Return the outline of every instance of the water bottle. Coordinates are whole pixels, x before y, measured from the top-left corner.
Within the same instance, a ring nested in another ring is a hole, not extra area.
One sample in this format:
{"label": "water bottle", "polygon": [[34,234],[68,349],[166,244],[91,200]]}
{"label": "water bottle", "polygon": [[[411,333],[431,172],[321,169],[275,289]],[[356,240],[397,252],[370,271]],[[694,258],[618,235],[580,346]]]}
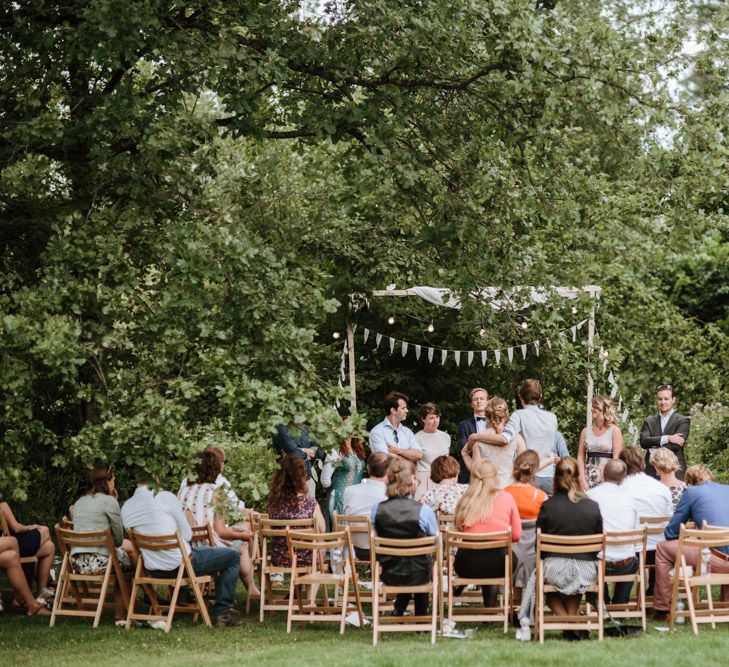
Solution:
{"label": "water bottle", "polygon": [[677,611],[676,620],[676,624],[685,624],[685,616],[678,615],[685,610],[686,606],[685,602],[682,598],[678,598],[676,610]]}
{"label": "water bottle", "polygon": [[701,572],[702,576],[707,576],[711,574],[711,553],[709,547],[704,547],[701,551]]}
{"label": "water bottle", "polygon": [[334,574],[341,574],[343,570],[343,553],[342,548],[338,547],[331,550],[331,569]]}

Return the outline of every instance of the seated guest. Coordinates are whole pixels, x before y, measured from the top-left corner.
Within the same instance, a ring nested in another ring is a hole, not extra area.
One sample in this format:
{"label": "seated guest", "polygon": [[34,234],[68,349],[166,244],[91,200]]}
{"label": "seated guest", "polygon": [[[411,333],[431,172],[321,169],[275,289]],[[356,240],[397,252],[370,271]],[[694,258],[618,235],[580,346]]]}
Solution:
{"label": "seated guest", "polygon": [[[670,521],[666,527],[664,533],[666,540],[659,543],[656,550],[656,575],[654,601],[654,618],[665,618],[670,608],[673,582],[668,572],[674,568],[681,524],[692,520],[699,528],[705,523],[714,526],[729,527],[729,486],[714,482],[710,470],[701,463],[688,468],[685,477],[687,486]],[[729,548],[711,549],[711,573],[729,574]],[[683,552],[686,558],[687,564],[698,570],[698,564],[701,557],[698,548],[685,548]],[[722,585],[720,598],[723,603],[729,601],[729,586]]]}
{"label": "seated guest", "polygon": [[[9,536],[17,540],[19,555],[22,558],[35,556],[38,560],[35,574],[37,586],[36,599],[45,607],[54,594],[48,587],[48,583],[55,552],[55,546],[51,539],[48,527],[36,524],[24,525],[17,521],[8,502],[0,495],[0,511],[4,516],[8,526]],[[21,601],[15,601],[18,605],[22,606]]]}
{"label": "seated guest", "polygon": [[[604,530],[608,532],[623,532],[639,529],[639,519],[634,498],[621,487],[628,471],[624,462],[618,459],[609,459],[603,469],[604,482],[587,491],[587,497],[598,503],[603,520]],[[638,570],[638,562],[634,545],[623,545],[619,546],[608,546],[603,557],[606,561],[606,574],[613,575],[632,574]],[[619,582],[615,584],[612,600],[605,586],[605,604],[626,604],[629,600],[633,582]]]}
{"label": "seated guest", "polygon": [[[603,532],[602,518],[598,504],[587,497],[582,489],[578,464],[574,458],[568,457],[556,463],[554,479],[554,495],[543,503],[537,521],[537,528],[546,534],[565,535],[593,535]],[[544,574],[545,582],[556,587],[559,591],[547,594],[546,603],[555,615],[576,615],[579,609],[582,595],[586,589],[597,581],[597,554],[579,554],[569,557],[547,554],[544,560]],[[524,592],[519,613],[521,627],[517,632],[517,640],[528,641],[531,637],[529,626],[533,621],[536,601],[536,573],[532,573]],[[567,630],[562,636],[571,639],[583,636]]]}
{"label": "seated guest", "polygon": [[[457,531],[478,534],[503,532],[511,528],[511,542],[518,542],[521,536],[521,523],[515,501],[511,495],[500,489],[500,482],[497,467],[488,460],[482,459],[473,462],[469,486],[459,502],[455,514],[455,527]],[[465,578],[481,578],[500,577],[504,575],[504,561],[506,549],[459,549],[455,554],[454,566],[457,576]],[[491,607],[495,605],[498,587],[494,586],[481,586],[484,606]]]}
{"label": "seated guest", "polygon": [[514,545],[513,552],[517,560],[517,564],[514,568],[514,584],[516,595],[520,595],[521,591],[526,585],[536,565],[536,521],[542,505],[548,498],[547,494],[535,485],[536,473],[540,463],[538,454],[532,450],[527,450],[518,455],[514,463],[512,476],[515,482],[503,489],[514,498],[521,521],[521,537],[518,543]]}
{"label": "seated guest", "polygon": [[239,576],[251,597],[259,597],[259,592],[253,579],[253,570],[250,557],[249,544],[253,539],[253,534],[245,523],[242,527],[231,527],[226,524],[225,512],[219,509],[228,507],[228,499],[224,489],[215,485],[222,469],[220,458],[212,449],[206,449],[196,455],[200,460],[195,467],[197,482],[186,487],[177,497],[182,509],[191,520],[191,524],[197,526],[211,525],[216,546],[234,548],[240,555],[240,563]]}
{"label": "seated guest", "polygon": [[[636,447],[625,447],[620,454],[620,458],[627,466],[627,476],[622,486],[623,491],[632,495],[635,501],[639,518],[645,518],[670,517],[673,513],[673,507],[671,493],[667,487],[645,473],[645,460],[640,450]],[[655,549],[661,537],[657,535],[648,535],[646,558],[646,564],[651,565],[655,563]],[[655,570],[651,569],[646,594],[652,596],[655,578]]]}
{"label": "seated guest", "polygon": [[14,590],[15,595],[19,597],[26,611],[26,616],[50,616],[51,612],[47,609],[45,605],[35,599],[30,589],[21,564],[18,543],[14,537],[5,536],[0,538],[0,569],[4,569],[7,577]]}
{"label": "seated guest", "polygon": [[[133,529],[144,535],[167,535],[179,532],[195,573],[199,575],[219,574],[215,589],[216,597],[214,606],[215,622],[217,627],[232,627],[240,624],[232,615],[235,592],[240,565],[240,557],[238,552],[227,547],[190,546],[192,531],[179,503],[172,493],[160,490],[155,494],[149,487],[150,475],[141,468],[136,468],[137,484],[135,494],[121,507],[122,523],[127,530]],[[178,548],[159,551],[142,551],[145,568],[153,576],[174,578],[183,557]]]}
{"label": "seated guest", "polygon": [[444,514],[454,514],[458,503],[469,485],[457,483],[459,471],[459,465],[456,459],[450,456],[440,456],[434,460],[431,466],[431,479],[434,485],[421,497],[420,502],[428,505],[436,512]]}
{"label": "seated guest", "polygon": [[[308,519],[313,517],[317,532],[325,532],[325,521],[316,499],[307,495],[307,470],[302,459],[295,455],[287,455],[282,458],[280,467],[274,474],[269,493],[267,513],[270,519]],[[271,541],[271,564],[277,567],[291,567],[291,561],[286,539],[274,537]],[[299,550],[297,554],[297,561],[300,566],[312,565],[312,552],[308,550]]]}
{"label": "seated guest", "polygon": [[441,413],[440,409],[435,403],[429,402],[421,406],[419,418],[424,428],[414,435],[422,451],[422,458],[417,461],[417,470],[418,487],[413,497],[418,501],[433,485],[430,474],[433,461],[440,456],[448,456],[450,449],[451,439],[449,434],[438,429],[440,423]]}
{"label": "seated guest", "polygon": [[659,475],[659,481],[667,487],[671,493],[673,508],[675,509],[686,486],[685,482],[677,478],[676,473],[681,468],[677,456],[669,448],[661,447],[651,450],[650,455],[650,463]]}
{"label": "seated guest", "polygon": [[[249,517],[251,513],[250,509],[246,508],[244,501],[240,499],[229,481],[224,475],[225,464],[227,463],[227,457],[224,450],[220,447],[215,445],[205,448],[213,453],[219,458],[221,465],[221,471],[215,481],[216,488],[222,488],[225,494],[227,501],[227,509],[232,513],[238,514],[241,517]],[[178,498],[182,497],[185,490],[189,483],[189,481],[186,477],[182,482],[178,491]]]}
{"label": "seated guest", "polygon": [[[130,572],[135,564],[131,542],[124,539],[121,515],[115,487],[115,477],[110,466],[97,465],[89,473],[89,485],[85,494],[76,501],[73,508],[74,530],[84,532],[110,529],[118,560],[122,570]],[[107,547],[93,547],[92,551],[88,547],[72,546],[71,551],[72,570],[77,574],[94,575],[101,573],[106,569],[110,555]],[[115,597],[115,620],[120,621],[126,619],[126,613],[120,587],[117,582],[114,589]]]}
{"label": "seated guest", "polygon": [[[371,516],[373,506],[387,499],[386,490],[387,476],[387,470],[390,460],[389,455],[379,452],[370,455],[367,461],[367,470],[369,477],[357,485],[349,486],[344,490],[344,515]],[[355,555],[358,559],[370,561],[370,548],[368,536],[361,533],[352,533],[352,539]]]}
{"label": "seated guest", "polygon": [[[372,508],[372,521],[375,532],[379,537],[402,539],[413,539],[438,534],[438,527],[435,514],[429,505],[419,503],[411,498],[417,483],[414,464],[400,457],[394,457],[387,469],[387,499]],[[432,580],[432,563],[429,556],[398,557],[394,556],[381,556],[380,561],[382,571],[381,580],[388,585],[424,585]],[[423,592],[414,594],[415,616],[426,616],[428,609],[428,594]],[[403,616],[412,595],[408,593],[396,594],[393,616]]]}

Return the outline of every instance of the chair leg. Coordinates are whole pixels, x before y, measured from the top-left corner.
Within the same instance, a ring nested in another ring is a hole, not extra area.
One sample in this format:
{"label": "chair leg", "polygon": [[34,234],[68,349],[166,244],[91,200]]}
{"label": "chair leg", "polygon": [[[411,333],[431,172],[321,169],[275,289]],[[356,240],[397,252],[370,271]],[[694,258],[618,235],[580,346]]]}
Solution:
{"label": "chair leg", "polygon": [[[342,600],[342,612],[340,626],[340,635],[344,635],[346,620],[348,599],[349,593],[349,576],[345,574],[343,583]],[[335,588],[336,591],[336,585]]]}
{"label": "chair leg", "polygon": [[268,579],[268,575],[262,570],[261,576],[260,593],[259,621],[261,624],[264,620],[264,610],[267,600],[267,588],[266,584]]}
{"label": "chair leg", "polygon": [[104,579],[100,590],[96,613],[94,617],[93,628],[97,628],[100,621],[101,616],[106,598],[110,578],[111,558],[109,558],[109,562],[107,563],[107,567]]}
{"label": "chair leg", "polygon": [[[292,622],[293,608],[294,596],[297,586],[295,578],[295,574],[292,574],[290,585],[288,606],[287,621],[287,634],[291,634]],[[301,611],[301,603],[299,600],[299,606]]]}

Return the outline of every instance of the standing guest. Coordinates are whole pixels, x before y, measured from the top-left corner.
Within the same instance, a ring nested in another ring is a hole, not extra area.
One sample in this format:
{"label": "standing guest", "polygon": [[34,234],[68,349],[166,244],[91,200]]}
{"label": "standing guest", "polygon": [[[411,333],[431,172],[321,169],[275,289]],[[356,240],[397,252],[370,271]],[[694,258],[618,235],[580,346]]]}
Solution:
{"label": "standing guest", "polygon": [[[303,461],[299,456],[284,456],[281,462],[281,466],[274,474],[269,491],[267,512],[270,519],[306,519],[313,518],[317,532],[325,532],[325,521],[316,499],[307,495],[306,483],[307,472]],[[277,567],[291,567],[291,562],[287,543],[285,538],[274,537],[271,541],[271,564]],[[303,566],[312,565],[312,551],[301,550],[297,553],[298,565]]]}
{"label": "standing guest", "polygon": [[[593,487],[587,492],[587,496],[598,503],[603,520],[604,530],[610,532],[624,532],[639,529],[639,517],[637,512],[635,499],[621,487],[626,477],[627,468],[624,462],[618,459],[609,459],[603,469],[604,482]],[[608,546],[602,556],[606,562],[606,574],[611,575],[634,574],[637,570],[639,564],[634,545],[622,545],[618,546]],[[605,604],[628,604],[632,587],[632,581],[615,583],[612,600],[605,585]]]}
{"label": "standing guest", "polygon": [[327,505],[328,509],[328,521],[331,522],[331,517],[334,511],[342,515],[344,508],[344,494],[346,489],[361,482],[365,471],[365,451],[362,439],[346,437],[342,442],[338,450],[334,450],[327,454],[321,476],[322,487],[331,489]]}
{"label": "standing guest", "polygon": [[674,409],[677,398],[673,386],[664,383],[657,388],[656,397],[659,414],[646,417],[640,432],[640,446],[646,450],[646,474],[657,479],[658,474],[650,463],[651,450],[660,447],[665,447],[674,452],[679,462],[679,468],[676,474],[678,479],[683,480],[686,468],[684,448],[689,436],[690,424],[690,418],[679,414]]}
{"label": "standing guest", "polygon": [[480,387],[475,387],[469,392],[469,396],[473,414],[472,416],[460,422],[458,429],[458,447],[460,459],[459,464],[460,468],[458,482],[464,484],[468,484],[470,477],[470,470],[466,462],[463,450],[467,447],[467,455],[470,456],[471,448],[468,444],[470,436],[475,433],[479,433],[485,431],[487,427],[485,413],[486,405],[489,399],[488,391]]}
{"label": "standing guest", "polygon": [[[369,476],[359,484],[347,487],[344,491],[344,514],[358,516],[371,516],[373,507],[387,499],[386,491],[387,469],[391,459],[388,454],[378,452],[370,455],[367,461],[367,469]],[[352,533],[352,539],[355,555],[359,560],[370,560],[369,537],[361,533]]]}
{"label": "standing guest", "polygon": [[[692,521],[698,526],[703,526],[705,522],[709,525],[729,528],[729,486],[714,482],[712,473],[706,466],[700,464],[689,467],[686,473],[687,486],[672,517],[664,532],[666,541],[659,542],[656,552],[656,574],[654,604],[654,618],[661,619],[666,617],[670,608],[673,583],[669,573],[675,563],[681,524]],[[729,546],[711,550],[711,573],[729,574]],[[695,548],[683,549],[687,564],[697,569],[700,558],[699,550]],[[729,602],[729,586],[722,585],[720,596],[722,602]]]}
{"label": "standing guest", "polygon": [[459,471],[458,461],[450,456],[440,456],[434,460],[431,469],[431,475],[432,487],[421,497],[420,502],[429,506],[436,512],[450,515],[454,514],[458,503],[468,487],[468,484],[461,484],[457,482]]}
{"label": "standing guest", "polygon": [[[291,428],[284,424],[278,424],[272,442],[273,447],[282,461],[285,456],[299,456],[304,463],[307,475],[306,483],[308,496],[314,497],[316,489],[312,466],[318,455],[318,444],[310,439],[307,425],[301,424]],[[299,436],[294,435],[298,431]]]}
{"label": "standing guest", "polygon": [[195,467],[197,478],[196,483],[187,486],[178,498],[183,511],[188,515],[192,525],[201,526],[208,524],[212,527],[215,546],[234,548],[240,554],[239,577],[246,588],[251,598],[259,598],[259,592],[253,578],[253,570],[250,554],[250,545],[253,539],[253,534],[247,525],[232,527],[226,524],[226,514],[228,499],[223,488],[216,486],[218,477],[221,473],[222,465],[219,456],[209,448],[197,454],[199,461]]}
{"label": "standing guest", "polygon": [[10,583],[25,609],[27,617],[36,616],[50,616],[51,612],[47,609],[45,605],[35,599],[30,589],[22,567],[17,540],[13,537],[4,536],[0,538],[0,569],[4,570]]}
{"label": "standing guest", "polygon": [[401,393],[392,391],[384,398],[385,419],[370,430],[369,440],[371,452],[387,453],[391,456],[396,456],[415,463],[422,458],[422,452],[413,432],[403,424],[408,414],[408,397]]}
{"label": "standing guest", "polygon": [[[40,604],[46,606],[53,595],[52,591],[48,588],[48,582],[56,548],[51,540],[48,527],[35,524],[24,525],[17,521],[9,504],[0,493],[0,512],[4,517],[8,527],[10,537],[17,539],[19,558],[36,557],[38,561],[35,574],[37,583],[36,598]],[[22,607],[24,603],[19,600],[15,600],[14,605]]]}
{"label": "standing guest", "polygon": [[526,450],[516,457],[513,468],[513,483],[503,490],[508,493],[514,498],[521,521],[521,537],[518,543],[514,545],[514,554],[517,558],[517,565],[514,570],[514,586],[520,598],[521,591],[526,585],[536,565],[536,520],[543,504],[548,498],[547,494],[535,486],[534,482],[540,461],[537,453],[532,450]]}
{"label": "standing guest", "polygon": [[[123,538],[123,529],[120,508],[115,487],[115,478],[111,466],[97,465],[89,472],[89,485],[85,494],[77,500],[73,507],[74,531],[102,531],[110,528],[118,560],[122,570],[130,572],[136,564],[131,543]],[[110,554],[106,547],[95,547],[90,552],[89,547],[73,546],[71,550],[71,559],[73,571],[78,574],[95,575],[103,572],[107,567]],[[114,589],[115,599],[115,621],[123,621],[127,616],[119,584],[115,581]]]}
{"label": "standing guest", "polygon": [[[390,463],[387,473],[387,499],[372,508],[372,521],[375,532],[380,537],[400,539],[413,539],[438,534],[437,518],[431,508],[412,499],[416,484],[414,463],[396,456]],[[424,585],[432,580],[432,561],[430,556],[415,556],[409,557],[381,556],[379,560],[382,570],[381,578],[384,583],[391,586],[406,585]],[[400,593],[395,596],[393,616],[403,616],[413,594],[407,593]],[[428,609],[428,593],[414,593],[415,616],[426,616]]]}
{"label": "standing guest", "polygon": [[422,405],[420,412],[420,420],[424,428],[415,435],[422,452],[422,458],[417,461],[417,472],[418,486],[414,498],[418,501],[432,486],[430,475],[432,462],[440,456],[447,456],[450,451],[451,439],[449,434],[438,429],[440,423],[441,411],[435,403],[429,402]]}
{"label": "standing guest", "polygon": [[[511,540],[517,543],[521,537],[521,524],[518,510],[513,497],[501,489],[497,468],[489,460],[481,459],[474,462],[471,468],[471,482],[458,504],[455,515],[455,527],[457,531],[480,534],[499,532],[503,532],[511,528]],[[504,575],[504,563],[506,548],[500,549],[459,549],[455,554],[454,566],[457,576],[465,578],[481,578],[500,577]],[[484,606],[491,607],[495,605],[498,587],[494,586],[481,586]],[[513,556],[512,569],[517,566],[517,558]]]}
{"label": "standing guest", "polygon": [[[501,488],[505,488],[511,481],[515,457],[527,449],[526,448],[523,437],[518,433],[515,438],[507,446],[495,445],[479,442],[472,448],[473,462],[483,459],[490,460],[497,468]],[[499,397],[493,397],[488,401],[485,412],[488,427],[484,433],[499,434],[503,432],[509,418],[508,406],[505,400]],[[466,459],[467,455],[465,449],[463,455],[470,470],[472,464]]]}
{"label": "standing guest", "polygon": [[548,494],[553,490],[554,464],[559,458],[553,453],[557,430],[557,419],[554,414],[542,408],[543,394],[541,383],[534,379],[525,379],[519,389],[519,398],[522,408],[512,413],[502,433],[477,433],[470,435],[468,441],[470,446],[477,442],[482,442],[493,445],[508,446],[520,433],[524,439],[527,448],[537,452],[541,461],[546,461],[546,465],[537,472],[536,479],[537,485]]}
{"label": "standing guest", "polygon": [[684,491],[686,486],[685,482],[677,478],[676,472],[679,468],[678,458],[671,450],[665,447],[661,447],[651,451],[650,463],[659,475],[659,481],[667,487],[671,493],[673,508],[676,508]]}
{"label": "standing guest", "polygon": [[[636,509],[640,518],[646,517],[650,518],[669,517],[674,513],[670,490],[658,481],[644,472],[645,462],[641,451],[636,447],[626,447],[621,451],[620,458],[627,466],[627,476],[623,484],[623,490],[633,496],[636,504]],[[651,565],[655,563],[656,547],[660,540],[659,536],[649,534],[647,539],[646,564]],[[651,569],[646,595],[652,595],[655,579],[655,570]]]}
{"label": "standing guest", "polygon": [[[226,452],[219,446],[214,445],[206,448],[217,456],[220,461],[221,467],[221,471],[215,481],[215,487],[223,489],[228,502],[228,510],[241,516],[250,517],[251,510],[246,507],[244,501],[240,499],[229,481],[224,475],[224,471],[227,460]],[[178,491],[178,499],[182,496],[189,482],[186,477],[182,482]]]}
{"label": "standing guest", "polygon": [[577,460],[580,464],[581,482],[585,491],[600,484],[602,477],[602,471],[609,460],[618,458],[623,446],[623,437],[619,428],[615,425],[617,416],[614,403],[609,396],[600,395],[593,397],[591,406],[592,418],[592,425],[583,429],[580,435]]}
{"label": "standing guest", "polygon": [[[151,476],[140,467],[136,467],[137,487],[133,496],[125,502],[121,509],[122,523],[127,530],[133,529],[144,535],[167,535],[179,532],[195,573],[199,575],[218,574],[215,590],[216,597],[213,609],[216,627],[233,627],[240,624],[232,614],[240,564],[239,552],[226,547],[190,546],[192,531],[180,505],[172,493],[161,490],[155,494],[149,486]],[[159,551],[142,550],[145,567],[150,575],[174,579],[183,557],[178,548]]]}
{"label": "standing guest", "polygon": [[[598,504],[586,497],[581,485],[578,464],[574,458],[568,457],[556,463],[554,479],[554,495],[543,503],[537,521],[537,528],[546,534],[565,535],[595,535],[603,532],[603,523]],[[555,615],[574,615],[578,612],[582,595],[588,587],[594,585],[597,580],[597,554],[579,554],[569,557],[545,554],[544,571],[545,582],[556,587],[558,592],[546,594],[546,603]],[[536,599],[536,573],[532,573],[524,592],[519,613],[521,627],[517,632],[517,640],[528,641],[531,637],[529,625],[533,622]],[[569,639],[582,638],[567,630],[562,636]]]}

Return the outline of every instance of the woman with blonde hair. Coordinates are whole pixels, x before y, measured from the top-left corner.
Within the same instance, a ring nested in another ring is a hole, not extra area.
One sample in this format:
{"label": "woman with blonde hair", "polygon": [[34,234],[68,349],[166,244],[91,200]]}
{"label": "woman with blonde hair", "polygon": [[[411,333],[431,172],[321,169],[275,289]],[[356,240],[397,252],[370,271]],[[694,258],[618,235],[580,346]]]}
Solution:
{"label": "woman with blonde hair", "polygon": [[577,459],[579,463],[581,488],[587,490],[602,482],[602,470],[609,459],[618,459],[623,446],[623,437],[621,431],[616,425],[617,415],[614,403],[610,397],[605,395],[597,395],[592,400],[591,408],[592,418],[592,424],[582,430],[579,440]]}
{"label": "woman with blonde hair", "polygon": [[[563,535],[595,535],[603,532],[603,524],[599,506],[596,502],[586,497],[582,487],[578,463],[573,457],[565,457],[556,464],[554,480],[554,495],[542,504],[537,521],[537,528],[546,534]],[[544,578],[546,583],[556,587],[557,592],[547,594],[546,601],[553,613],[560,616],[575,615],[579,609],[582,594],[597,581],[597,553],[591,554],[576,554],[572,557],[548,556],[544,559]],[[532,573],[524,592],[519,613],[521,627],[517,632],[516,638],[526,642],[531,638],[530,625],[533,621],[536,598],[536,573]],[[575,633],[569,633],[564,638],[576,639]]]}
{"label": "woman with blonde hair", "polygon": [[[497,467],[500,487],[505,488],[511,481],[513,464],[516,456],[527,448],[521,435],[517,434],[515,438],[505,446],[489,444],[485,442],[477,442],[475,447],[471,447],[471,453],[464,452],[464,460],[471,470],[476,461],[483,459],[491,461]],[[485,411],[485,417],[488,428],[483,433],[501,434],[509,419],[508,404],[503,398],[496,396],[488,401]]]}
{"label": "woman with blonde hair", "polygon": [[[503,532],[511,528],[512,542],[518,542],[521,536],[521,524],[519,514],[513,497],[501,489],[497,469],[489,460],[481,459],[474,462],[471,469],[471,480],[468,488],[459,502],[455,514],[455,529],[460,532],[481,534]],[[504,572],[504,563],[505,549],[459,549],[455,555],[454,568],[458,576],[466,578],[485,578],[502,576]],[[492,586],[482,586],[482,593],[485,607],[494,605],[497,588]]]}
{"label": "woman with blonde hair", "polygon": [[652,451],[650,455],[650,462],[659,475],[659,481],[667,487],[671,493],[671,498],[674,511],[686,487],[686,483],[676,477],[676,471],[680,469],[680,465],[677,457],[674,452],[665,447],[660,447]]}

